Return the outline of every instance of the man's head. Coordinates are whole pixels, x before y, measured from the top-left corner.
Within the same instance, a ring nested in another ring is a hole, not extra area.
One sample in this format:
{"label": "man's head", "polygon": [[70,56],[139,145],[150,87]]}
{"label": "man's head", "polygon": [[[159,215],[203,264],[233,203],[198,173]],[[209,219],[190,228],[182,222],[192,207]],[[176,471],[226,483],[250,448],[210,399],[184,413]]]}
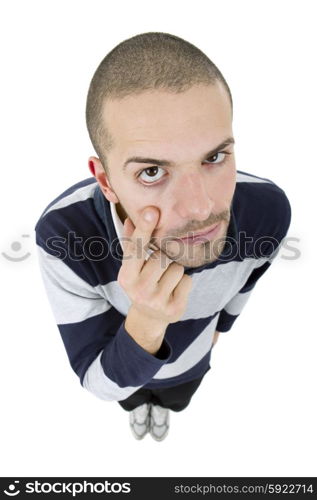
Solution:
{"label": "man's head", "polygon": [[[230,207],[235,187],[235,165],[233,149],[232,118],[232,100],[229,88],[218,69],[201,51],[188,42],[172,35],[161,33],[145,33],[122,42],[109,53],[97,68],[89,88],[86,111],[87,125],[91,140],[98,156],[88,158],[94,165],[94,174],[105,197],[116,205],[121,221],[128,215],[134,224],[145,206],[153,206],[159,209],[160,217],[153,235],[153,243],[172,259],[187,267],[196,267],[216,259],[222,249],[230,218]],[[219,221],[218,231],[214,236],[194,245],[174,239],[204,231]]]}

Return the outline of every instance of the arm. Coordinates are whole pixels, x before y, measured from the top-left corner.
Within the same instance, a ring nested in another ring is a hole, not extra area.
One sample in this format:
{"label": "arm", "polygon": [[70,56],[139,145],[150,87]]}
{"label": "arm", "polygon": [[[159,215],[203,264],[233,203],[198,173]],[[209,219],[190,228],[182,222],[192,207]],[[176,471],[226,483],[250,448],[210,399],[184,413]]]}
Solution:
{"label": "arm", "polygon": [[225,306],[220,312],[215,334],[216,342],[220,332],[225,332],[229,331],[240,314],[250,297],[251,293],[260,277],[267,271],[278,254],[282,246],[283,241],[288,231],[291,220],[291,208],[290,203],[284,191],[272,183],[273,187],[268,192],[268,197],[263,204],[263,208],[269,203],[274,216],[269,216],[266,222],[268,229],[266,234],[274,240],[277,244],[274,251],[271,253],[271,247],[269,244],[266,256],[261,258],[255,265],[249,276],[243,286],[239,291]]}
{"label": "arm", "polygon": [[[261,258],[254,269],[253,269],[244,285],[239,291],[226,305],[221,311],[219,317],[216,329],[221,332],[225,332],[229,331],[240,314],[249,299],[252,292],[256,284],[260,278],[270,267],[281,249],[283,241],[288,229],[290,222],[290,216],[289,216],[283,238],[280,240],[278,245],[272,253],[266,257]],[[263,264],[263,258],[265,261]]]}
{"label": "arm", "polygon": [[62,260],[47,254],[38,238],[37,245],[40,268],[46,292],[72,368],[79,378],[81,385],[98,397],[105,400],[121,400],[126,398],[148,382],[166,362],[171,355],[171,348],[164,338],[161,344],[152,354],[141,347],[125,329],[125,316],[120,313],[105,299],[100,285],[94,287],[81,278]]}
{"label": "arm", "polygon": [[226,305],[221,311],[219,317],[216,329],[220,332],[225,332],[229,331],[240,314],[249,299],[252,292],[258,280],[267,270],[270,266],[272,262],[268,261],[259,267],[254,269],[253,270],[244,285],[239,291]]}
{"label": "arm", "polygon": [[[161,346],[168,324],[163,324],[159,321],[151,320],[148,318],[142,316],[139,311],[135,310],[132,306],[129,311],[124,325],[127,331],[134,339],[144,349],[151,354],[156,355]],[[155,332],[155,337],[153,337],[153,332]]]}

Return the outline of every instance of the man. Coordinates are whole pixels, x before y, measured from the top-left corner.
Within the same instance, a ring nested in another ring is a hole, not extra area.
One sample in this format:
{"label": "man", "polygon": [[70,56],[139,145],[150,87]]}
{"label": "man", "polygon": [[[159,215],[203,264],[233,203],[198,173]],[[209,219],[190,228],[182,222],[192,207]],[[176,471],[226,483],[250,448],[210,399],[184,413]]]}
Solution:
{"label": "man", "polygon": [[271,180],[236,170],[232,124],[232,99],[228,85],[219,70],[200,50],[181,38],[165,33],[144,33],[126,40],[113,49],[99,65],[91,81],[87,97],[86,114],[88,131],[97,155],[89,157],[89,167],[93,176],[72,186],[51,202],[42,214],[35,227],[40,266],[49,300],[72,367],[85,388],[101,399],[118,402],[129,414],[130,425],[135,438],[142,439],[148,431],[158,441],[165,439],[169,428],[170,410],[177,412],[186,408],[210,366],[211,351],[220,332],[228,332],[245,305],[258,279],[270,267],[290,226],[291,208],[284,191]]}

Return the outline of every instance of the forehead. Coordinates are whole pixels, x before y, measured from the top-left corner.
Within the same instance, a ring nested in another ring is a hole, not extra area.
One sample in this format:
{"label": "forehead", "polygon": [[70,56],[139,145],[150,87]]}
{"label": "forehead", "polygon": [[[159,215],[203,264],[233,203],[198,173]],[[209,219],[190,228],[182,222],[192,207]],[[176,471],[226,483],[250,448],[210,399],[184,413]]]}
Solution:
{"label": "forehead", "polygon": [[152,146],[166,144],[179,140],[183,142],[189,141],[204,141],[204,136],[209,143],[213,136],[217,144],[217,138],[226,136],[231,131],[232,113],[230,99],[222,84],[218,83],[214,85],[197,85],[179,94],[160,90],[145,91],[139,94],[119,99],[107,100],[103,110],[103,118],[107,128],[110,132],[114,139],[116,149],[121,151],[139,145],[145,146],[147,143]]}

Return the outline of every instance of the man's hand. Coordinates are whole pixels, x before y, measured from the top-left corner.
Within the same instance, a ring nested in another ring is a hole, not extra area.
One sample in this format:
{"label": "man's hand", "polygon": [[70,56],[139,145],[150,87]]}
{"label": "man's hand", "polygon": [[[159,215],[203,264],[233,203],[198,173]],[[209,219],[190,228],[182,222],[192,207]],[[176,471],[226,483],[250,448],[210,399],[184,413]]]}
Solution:
{"label": "man's hand", "polygon": [[[118,275],[118,281],[129,297],[132,303],[125,322],[125,327],[129,334],[144,348],[152,353],[156,353],[162,342],[168,324],[177,322],[183,314],[186,308],[188,296],[192,285],[192,278],[184,273],[184,267],[171,260],[159,250],[154,251],[146,261],[147,254],[145,250],[149,243],[153,232],[158,222],[160,213],[156,207],[146,207],[141,214],[135,227],[130,218],[125,219],[122,245],[123,249],[123,262]],[[152,213],[152,221],[146,221],[144,217],[145,212]]]}

